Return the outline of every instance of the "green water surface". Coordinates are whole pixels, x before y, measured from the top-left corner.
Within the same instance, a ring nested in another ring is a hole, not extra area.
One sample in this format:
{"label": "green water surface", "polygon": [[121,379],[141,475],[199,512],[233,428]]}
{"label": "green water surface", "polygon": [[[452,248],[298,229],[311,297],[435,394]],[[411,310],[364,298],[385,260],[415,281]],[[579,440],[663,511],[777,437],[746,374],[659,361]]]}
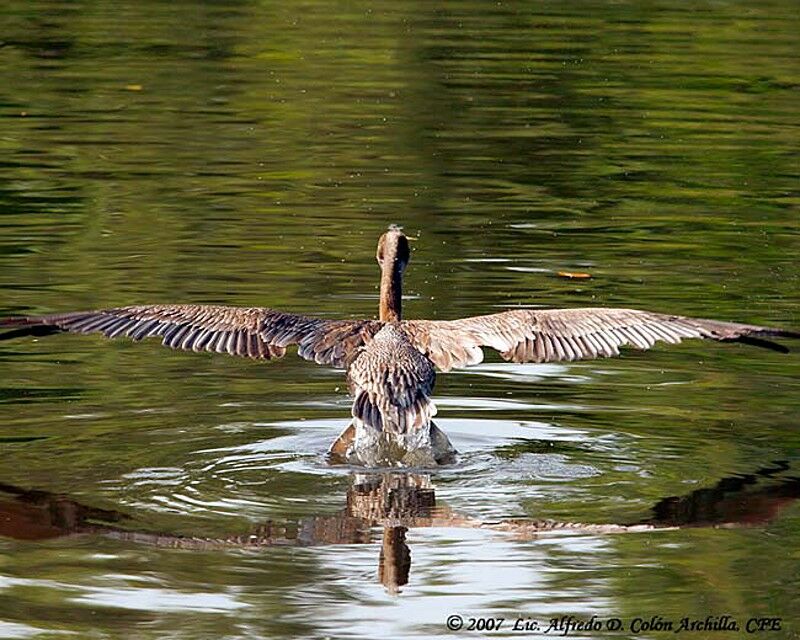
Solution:
{"label": "green water surface", "polygon": [[[377,304],[375,241],[387,224],[400,223],[415,240],[406,280],[405,316],[453,318],[515,307],[618,306],[800,328],[800,10],[792,0],[667,2],[653,1],[351,2],[6,0],[0,4],[0,316],[172,301],[263,306],[338,318],[375,316]],[[439,423],[462,454],[458,465],[429,475],[438,503],[463,518],[494,522],[515,518],[627,523],[647,519],[658,500],[753,477],[777,489],[756,504],[733,502],[752,527],[687,529],[608,536],[583,534],[528,539],[476,527],[411,527],[409,583],[392,589],[379,579],[380,526],[360,538],[247,548],[181,549],[93,533],[65,534],[72,523],[26,540],[31,504],[52,519],[90,507],[125,515],[115,527],[203,539],[244,534],[269,521],[300,528],[341,512],[359,479],[353,469],[329,467],[323,454],[350,418],[343,374],[296,358],[264,363],[166,350],[158,344],[65,335],[0,343],[0,561],[0,638],[385,638],[522,637],[518,632],[449,632],[446,616],[621,618],[734,616],[782,618],[781,630],[752,637],[789,638],[800,635],[800,511],[792,485],[800,472],[800,355],[695,341],[609,360],[554,364],[504,364],[494,353],[475,368],[438,377]],[[570,637],[632,637],[632,632],[596,631]],[[744,638],[744,634],[694,632],[688,638]],[[589,272],[593,279],[565,279],[558,272]],[[675,634],[642,632],[638,637],[667,638]]]}

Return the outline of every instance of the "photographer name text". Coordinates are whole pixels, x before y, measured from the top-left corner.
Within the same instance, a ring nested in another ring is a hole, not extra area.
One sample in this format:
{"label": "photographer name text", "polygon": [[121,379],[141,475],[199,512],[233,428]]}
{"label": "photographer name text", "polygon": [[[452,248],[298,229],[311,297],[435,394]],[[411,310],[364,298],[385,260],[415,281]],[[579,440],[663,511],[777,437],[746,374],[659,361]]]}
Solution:
{"label": "photographer name text", "polygon": [[459,631],[489,633],[498,631],[545,634],[567,637],[573,635],[579,635],[594,631],[619,632],[629,633],[633,635],[658,632],[676,634],[706,632],[710,631],[735,633],[758,634],[782,630],[782,619],[777,617],[753,617],[740,619],[731,615],[706,616],[701,618],[687,616],[674,619],[659,615],[639,616],[626,619],[615,617],[606,617],[592,616],[585,618],[573,616],[563,616],[544,620],[523,616],[511,617],[493,616],[465,616],[454,614],[447,617],[446,626],[451,631]]}

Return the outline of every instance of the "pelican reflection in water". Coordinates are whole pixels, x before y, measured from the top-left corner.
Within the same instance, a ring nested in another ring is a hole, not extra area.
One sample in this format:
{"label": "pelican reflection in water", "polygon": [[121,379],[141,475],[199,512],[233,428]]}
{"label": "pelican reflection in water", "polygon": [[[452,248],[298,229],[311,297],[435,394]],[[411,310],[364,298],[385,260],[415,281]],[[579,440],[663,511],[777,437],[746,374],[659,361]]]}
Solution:
{"label": "pelican reflection in water", "polygon": [[460,515],[437,501],[434,488],[427,474],[391,472],[355,474],[347,491],[346,505],[338,514],[306,517],[296,521],[264,522],[245,534],[213,538],[180,536],[137,529],[135,518],[113,510],[93,508],[63,495],[0,483],[0,536],[31,541],[50,539],[70,535],[96,535],[134,543],[190,550],[208,550],[218,548],[259,548],[275,546],[310,546],[376,543],[376,527],[381,533],[377,577],[392,594],[409,582],[412,556],[406,536],[409,529],[434,527],[473,528],[499,532],[523,541],[553,534],[596,535],[649,532],[681,528],[759,526],[770,522],[800,497],[800,477],[792,474],[788,464],[781,461],[752,473],[723,478],[714,487],[698,489],[684,496],[663,498],[653,506],[649,517],[634,522],[595,524],[521,518],[489,522]]}
{"label": "pelican reflection in water", "polygon": [[379,319],[330,320],[269,309],[189,304],[142,305],[84,312],[0,319],[1,340],[23,336],[42,336],[57,332],[100,333],[110,338],[125,336],[138,340],[157,335],[164,345],[177,349],[217,352],[265,360],[282,357],[288,346],[295,345],[300,356],[316,363],[345,369],[353,398],[351,423],[331,447],[332,458],[371,466],[428,466],[452,462],[456,452],[446,435],[432,421],[437,409],[431,399],[437,367],[440,371],[480,363],[486,346],[498,350],[506,361],[523,362],[554,362],[618,355],[620,347],[650,348],[659,341],[675,344],[688,337],[751,344],[784,352],[788,349],[764,338],[771,337],[800,338],[800,332],[775,328],[627,309],[597,308],[540,310],[520,309],[454,320],[403,320],[402,315],[402,277],[410,258],[409,241],[398,227],[392,227],[380,237],[376,257],[381,269]]}

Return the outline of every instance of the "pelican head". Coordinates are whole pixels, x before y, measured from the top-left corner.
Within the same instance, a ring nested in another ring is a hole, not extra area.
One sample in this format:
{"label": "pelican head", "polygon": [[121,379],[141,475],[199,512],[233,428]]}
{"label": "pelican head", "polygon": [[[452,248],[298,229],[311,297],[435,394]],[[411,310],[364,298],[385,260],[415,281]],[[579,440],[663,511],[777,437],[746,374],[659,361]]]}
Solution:
{"label": "pelican head", "polygon": [[376,258],[383,271],[387,270],[394,271],[398,271],[402,274],[406,267],[410,259],[410,251],[408,239],[399,226],[391,225],[385,233],[379,238],[376,254]]}

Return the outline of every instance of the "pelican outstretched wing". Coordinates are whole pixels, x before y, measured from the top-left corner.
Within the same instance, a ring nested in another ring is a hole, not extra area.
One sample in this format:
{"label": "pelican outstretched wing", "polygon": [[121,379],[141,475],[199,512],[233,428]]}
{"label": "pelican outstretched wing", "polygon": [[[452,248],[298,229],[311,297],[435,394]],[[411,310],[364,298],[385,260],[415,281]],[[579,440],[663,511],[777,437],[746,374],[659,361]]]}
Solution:
{"label": "pelican outstretched wing", "polygon": [[532,310],[522,309],[449,321],[411,320],[402,323],[414,346],[424,353],[443,371],[481,362],[483,358],[482,347],[487,346],[498,350],[504,359],[516,362],[549,362],[584,359],[619,355],[619,347],[631,346],[647,350],[657,342],[678,343],[686,337],[741,342],[785,352],[787,348],[762,338],[767,337],[800,338],[800,332],[761,326],[655,313],[629,309],[597,308],[576,309]]}
{"label": "pelican outstretched wing", "polygon": [[110,338],[125,336],[137,341],[150,337],[160,337],[164,345],[175,349],[215,352],[266,360],[283,357],[287,346],[297,345],[299,356],[320,364],[343,367],[383,324],[372,320],[332,320],[281,312],[270,309],[188,304],[184,305],[152,305],[121,307],[112,309],[39,316],[0,319],[0,329],[10,329],[0,335],[0,340],[29,335],[40,336],[58,332],[100,333]]}

